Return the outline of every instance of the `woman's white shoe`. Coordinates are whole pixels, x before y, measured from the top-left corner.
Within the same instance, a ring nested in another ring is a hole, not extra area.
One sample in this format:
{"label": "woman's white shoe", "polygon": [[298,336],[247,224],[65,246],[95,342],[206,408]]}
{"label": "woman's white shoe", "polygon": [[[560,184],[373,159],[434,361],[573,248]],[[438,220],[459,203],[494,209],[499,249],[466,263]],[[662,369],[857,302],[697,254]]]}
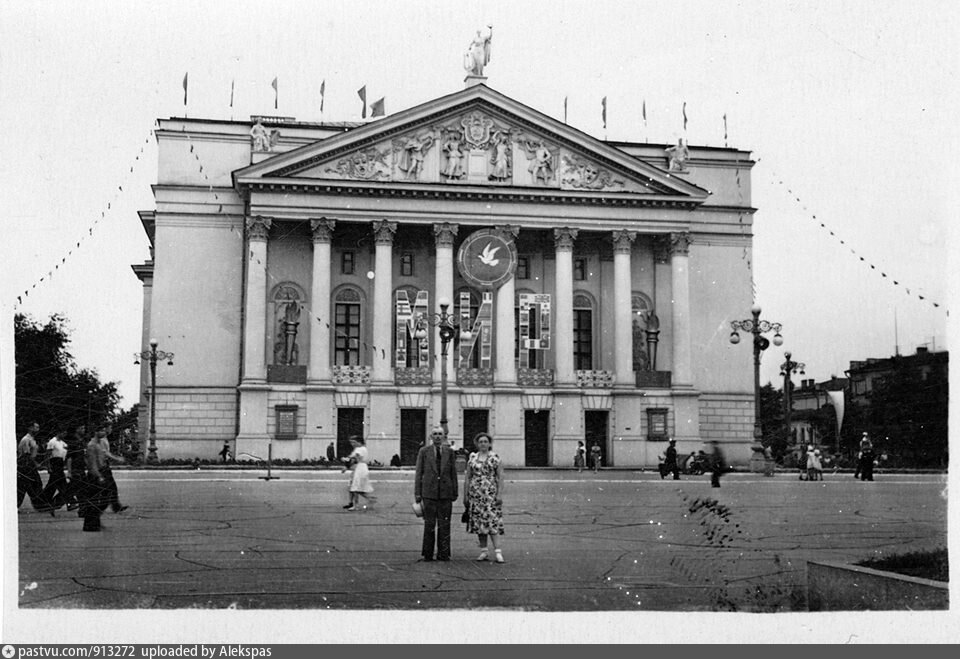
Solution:
{"label": "woman's white shoe", "polygon": [[504,563],[505,561],[502,555],[501,550],[497,549],[496,551],[495,549],[495,561],[498,563]]}
{"label": "woman's white shoe", "polygon": [[489,560],[488,557],[488,553],[487,549],[482,549],[482,550],[476,560],[477,561],[485,561]]}

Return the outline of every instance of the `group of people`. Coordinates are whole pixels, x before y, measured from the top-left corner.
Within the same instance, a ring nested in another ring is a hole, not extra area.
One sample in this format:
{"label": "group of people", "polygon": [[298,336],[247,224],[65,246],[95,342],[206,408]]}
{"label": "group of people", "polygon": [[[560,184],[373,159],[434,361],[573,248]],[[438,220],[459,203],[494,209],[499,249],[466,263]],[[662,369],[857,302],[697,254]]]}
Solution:
{"label": "group of people", "polygon": [[[125,459],[111,453],[108,438],[112,430],[111,424],[104,424],[89,438],[84,424],[75,425],[71,434],[62,428],[46,442],[45,451],[41,452],[37,439],[40,429],[39,424],[33,421],[17,445],[17,504],[18,510],[27,496],[36,510],[55,516],[55,511],[66,506],[68,511],[77,511],[79,517],[84,519],[83,531],[101,531],[100,517],[107,507],[118,513],[129,508],[120,502],[117,485],[110,467],[111,462],[122,463]],[[46,458],[48,479],[45,487],[42,482],[38,462]]]}
{"label": "group of people", "polygon": [[[459,482],[456,466],[456,454],[445,442],[446,432],[442,426],[436,426],[431,429],[429,442],[419,450],[416,463],[414,499],[423,517],[424,525],[420,561],[451,561],[451,521],[453,504],[459,497]],[[466,532],[477,536],[480,550],[476,561],[491,561],[490,547],[493,551],[492,561],[501,564],[505,562],[500,544],[500,536],[504,534],[503,513],[503,469],[500,457],[492,450],[493,438],[485,431],[473,438],[477,450],[470,454],[466,463],[463,486],[464,494],[464,511],[461,519],[466,525]]]}
{"label": "group of people", "polygon": [[602,449],[598,443],[592,444],[588,453],[583,441],[578,441],[578,445],[574,457],[574,465],[580,473],[586,467],[588,467],[588,457],[589,459],[589,466],[595,473],[599,472],[602,462]]}
{"label": "group of people", "polygon": [[808,445],[805,453],[805,457],[801,459],[801,467],[800,480],[815,481],[823,481],[822,455],[820,449],[816,448],[812,445]]}

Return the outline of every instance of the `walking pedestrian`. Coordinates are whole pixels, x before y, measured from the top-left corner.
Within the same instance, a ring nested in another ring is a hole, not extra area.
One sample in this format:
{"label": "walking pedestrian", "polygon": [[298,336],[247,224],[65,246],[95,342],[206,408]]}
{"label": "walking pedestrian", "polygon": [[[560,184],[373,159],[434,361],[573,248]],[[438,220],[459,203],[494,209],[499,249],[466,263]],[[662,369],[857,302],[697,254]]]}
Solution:
{"label": "walking pedestrian", "polygon": [[106,502],[114,513],[119,513],[129,508],[129,506],[122,504],[119,499],[118,488],[110,466],[111,462],[125,463],[125,459],[110,452],[108,436],[112,431],[112,426],[108,423],[100,427],[95,434],[95,438],[99,443],[101,452],[105,459],[102,465],[98,465],[100,473],[103,477],[106,490]]}
{"label": "walking pedestrian", "polygon": [[98,430],[89,441],[86,447],[85,456],[87,471],[84,479],[80,510],[80,515],[84,518],[83,532],[101,532],[101,515],[110,504],[111,496],[110,487],[104,472],[107,468],[108,458],[99,439],[102,432]]}
{"label": "walking pedestrian", "polygon": [[873,446],[868,434],[864,431],[860,444],[860,454],[859,469],[861,481],[873,481],[873,473],[875,456]]}
{"label": "walking pedestrian", "polygon": [[21,506],[25,496],[29,496],[32,506],[37,510],[44,511],[48,510],[53,514],[45,502],[42,495],[43,489],[43,483],[37,467],[36,459],[38,452],[38,446],[36,436],[41,428],[37,422],[31,422],[28,430],[20,440],[17,447],[17,508]]}
{"label": "walking pedestrian", "polygon": [[821,451],[817,448],[815,448],[812,453],[811,457],[812,463],[813,476],[812,480],[819,481],[823,481],[822,456]]}
{"label": "walking pedestrian", "polygon": [[586,449],[583,441],[579,441],[575,452],[574,461],[574,465],[577,469],[578,473],[582,472],[586,462]]}
{"label": "walking pedestrian", "polygon": [[724,473],[726,466],[723,453],[717,440],[711,440],[711,487],[720,488],[720,476]]}
{"label": "walking pedestrian", "polygon": [[676,448],[676,442],[674,439],[670,439],[666,451],[665,449],[663,467],[661,471],[661,479],[665,478],[666,474],[673,473],[673,480],[680,480],[679,473],[678,456]]}
{"label": "walking pedestrian", "polygon": [[446,433],[440,425],[432,427],[430,437],[431,443],[421,448],[417,455],[415,478],[415,503],[422,503],[424,526],[420,561],[433,561],[435,545],[437,561],[449,561],[451,557],[451,545],[450,534],[452,503],[458,499],[458,481],[454,456],[449,447],[443,445]]}
{"label": "walking pedestrian", "polygon": [[594,443],[591,447],[590,452],[592,464],[593,469],[594,473],[598,473],[600,469],[602,460],[602,450],[599,443]]}
{"label": "walking pedestrian", "polygon": [[230,450],[229,440],[224,440],[223,446],[218,454],[220,455],[222,464],[226,464],[230,458],[231,455]]}
{"label": "walking pedestrian", "polygon": [[349,440],[353,450],[347,460],[347,466],[344,471],[352,469],[352,476],[349,487],[350,501],[344,508],[350,511],[357,510],[360,504],[359,500],[362,495],[371,505],[377,501],[372,493],[374,489],[369,478],[369,469],[366,463],[368,451],[364,444],[363,437],[351,436]]}
{"label": "walking pedestrian", "polygon": [[60,431],[47,442],[46,448],[48,455],[47,461],[48,481],[41,497],[52,510],[59,509],[67,503],[68,493],[67,481],[64,470],[67,446],[60,436],[65,436],[65,432]]}
{"label": "walking pedestrian", "polygon": [[[65,467],[69,480],[67,491],[67,510],[71,511],[79,508],[85,494],[86,480],[85,438],[86,428],[83,424],[75,426],[73,435],[66,440],[67,450]],[[82,517],[82,513],[77,513]]]}
{"label": "walking pedestrian", "polygon": [[334,443],[331,441],[326,449],[326,453],[327,461],[332,464],[335,460],[335,450]]}
{"label": "walking pedestrian", "polygon": [[481,561],[489,560],[487,545],[489,539],[494,551],[494,559],[496,563],[504,563],[499,538],[505,532],[502,518],[503,474],[501,459],[492,449],[493,439],[488,433],[479,433],[473,440],[478,451],[470,454],[466,467],[464,482],[465,504],[467,515],[467,532],[477,535],[481,551],[476,560]]}
{"label": "walking pedestrian", "polygon": [[816,481],[816,459],[814,453],[814,446],[808,444],[806,454],[806,473],[808,481]]}

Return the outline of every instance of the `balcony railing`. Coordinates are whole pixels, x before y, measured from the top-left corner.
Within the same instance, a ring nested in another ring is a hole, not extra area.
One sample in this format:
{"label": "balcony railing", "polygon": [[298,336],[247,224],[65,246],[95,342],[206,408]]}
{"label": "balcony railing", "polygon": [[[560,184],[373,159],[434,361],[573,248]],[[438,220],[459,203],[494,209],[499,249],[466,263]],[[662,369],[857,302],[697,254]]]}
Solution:
{"label": "balcony railing", "polygon": [[369,366],[351,366],[337,365],[332,367],[332,380],[334,384],[347,385],[368,385],[370,382],[370,372],[371,370]]}
{"label": "balcony railing", "polygon": [[519,385],[526,387],[552,387],[554,380],[554,371],[550,369],[542,369],[520,368],[517,375]]}
{"label": "balcony railing", "polygon": [[395,369],[395,384],[399,386],[430,386],[433,380],[432,375],[432,370],[428,367],[409,367],[405,368],[399,368]]}
{"label": "balcony railing", "polygon": [[608,388],[613,387],[615,375],[614,372],[605,370],[576,370],[577,386],[584,388]]}
{"label": "balcony railing", "polygon": [[457,368],[457,384],[461,387],[490,387],[493,383],[493,369],[489,368],[481,368],[477,369],[469,368]]}

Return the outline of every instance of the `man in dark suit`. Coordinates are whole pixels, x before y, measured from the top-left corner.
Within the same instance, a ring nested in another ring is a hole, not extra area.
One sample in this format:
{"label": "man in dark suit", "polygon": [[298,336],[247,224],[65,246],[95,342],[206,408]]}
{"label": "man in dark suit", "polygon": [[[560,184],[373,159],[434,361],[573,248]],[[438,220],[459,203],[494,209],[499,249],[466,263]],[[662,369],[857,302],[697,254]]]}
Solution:
{"label": "man in dark suit", "polygon": [[450,561],[450,538],[452,503],[458,499],[458,480],[454,454],[448,446],[442,445],[446,434],[441,426],[433,426],[430,436],[431,442],[419,450],[416,463],[415,488],[415,501],[423,506],[424,529],[421,556],[420,561],[432,561],[434,556],[434,546],[436,543],[436,558],[440,561]]}

